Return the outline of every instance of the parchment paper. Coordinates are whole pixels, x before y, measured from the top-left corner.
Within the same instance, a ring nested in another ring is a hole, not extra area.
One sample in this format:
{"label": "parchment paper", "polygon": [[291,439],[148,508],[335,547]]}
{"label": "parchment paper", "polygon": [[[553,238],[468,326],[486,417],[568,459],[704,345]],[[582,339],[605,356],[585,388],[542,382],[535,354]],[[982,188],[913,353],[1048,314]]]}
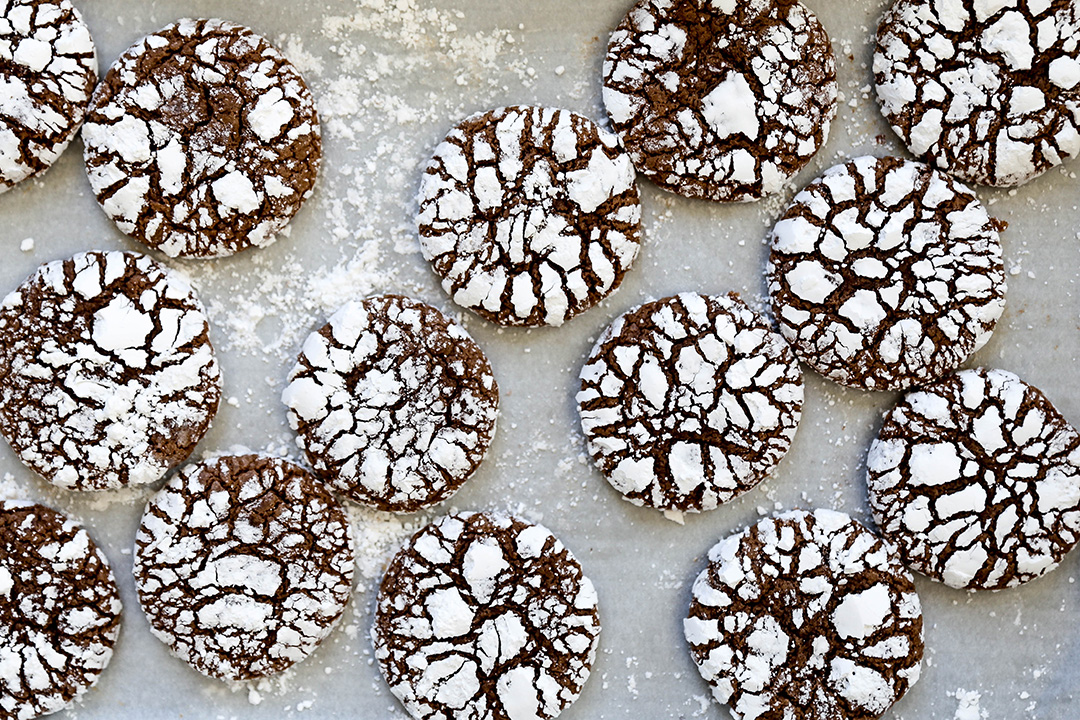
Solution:
{"label": "parchment paper", "polygon": [[[600,69],[608,34],[631,4],[630,0],[324,0],[320,2],[77,0],[98,43],[102,71],[136,39],[181,16],[220,16],[249,25],[278,44],[304,71],[321,104],[327,157],[318,191],[276,245],[227,260],[172,264],[189,272],[210,309],[228,398],[195,456],[240,447],[297,454],[278,396],[302,339],[349,296],[388,291],[405,292],[461,317],[491,359],[504,395],[497,439],[480,471],[442,508],[511,510],[548,526],[576,553],[599,590],[604,629],[593,676],[564,718],[726,718],[689,659],[681,629],[692,580],[712,543],[778,509],[822,506],[844,510],[869,523],[864,480],[866,449],[894,395],[845,391],[808,371],[805,413],[793,449],[770,479],[740,499],[680,524],[622,501],[585,459],[573,399],[578,371],[596,336],[616,315],[645,300],[680,291],[739,292],[753,305],[764,308],[764,237],[798,186],[850,155],[899,153],[900,146],[880,117],[870,89],[872,38],[884,0],[808,0],[834,38],[844,99],[829,143],[782,198],[736,207],[678,198],[642,181],[646,240],[634,270],[611,299],[559,329],[504,330],[461,312],[446,298],[416,248],[412,219],[419,172],[446,130],[467,113],[518,102],[563,106],[602,120]],[[341,626],[315,655],[272,683],[231,688],[191,671],[150,634],[134,595],[130,548],[148,491],[89,497],[53,489],[24,469],[7,446],[0,443],[2,493],[39,499],[84,520],[114,566],[125,604],[124,625],[112,664],[80,705],[57,718],[383,718],[404,716],[373,665],[367,633],[380,563],[389,539],[427,518],[367,518],[358,590]],[[1057,571],[1025,587],[994,594],[968,594],[917,578],[925,612],[927,653],[922,679],[886,717],[918,719],[1070,718],[1080,671],[1078,553],[1071,554]],[[1079,162],[1014,191],[978,190],[994,215],[1010,224],[1003,237],[1009,280],[1008,307],[992,341],[970,362],[1009,369],[1043,390],[1069,420],[1080,423],[1078,265],[1080,254]],[[90,195],[77,141],[46,176],[0,196],[0,292],[11,290],[39,264],[91,248],[141,248],[118,232]]]}

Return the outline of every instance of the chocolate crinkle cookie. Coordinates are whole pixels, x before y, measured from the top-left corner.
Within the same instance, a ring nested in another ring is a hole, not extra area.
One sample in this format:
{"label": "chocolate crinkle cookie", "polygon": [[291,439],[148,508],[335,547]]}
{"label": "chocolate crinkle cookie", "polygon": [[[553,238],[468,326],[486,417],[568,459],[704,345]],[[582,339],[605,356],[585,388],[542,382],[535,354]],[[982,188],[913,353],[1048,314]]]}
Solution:
{"label": "chocolate crinkle cookie", "polygon": [[880,21],[873,67],[879,101],[885,117],[912,153],[965,180],[995,186],[1018,186],[1080,153],[1080,6],[1073,0],[1004,0],[965,2],[958,0],[897,0]]}
{"label": "chocolate crinkle cookie", "polygon": [[826,141],[837,104],[836,63],[828,35],[811,11],[793,0],[639,0],[611,35],[603,70],[603,100],[612,123],[638,170],[662,187],[681,195],[721,201],[750,201],[779,191],[810,159]]}
{"label": "chocolate crinkle cookie", "polygon": [[499,401],[498,388],[486,356],[463,328],[432,307],[402,296],[385,295],[347,304],[306,341],[283,396],[291,426],[298,432],[300,444],[318,474],[330,485],[357,502],[385,511],[412,512],[447,499],[469,478],[480,464],[494,435]]}
{"label": "chocolate crinkle cookie", "polygon": [[907,565],[955,588],[996,590],[1028,582],[1054,569],[1080,538],[1080,435],[1039,391],[1005,370],[977,369],[961,371],[905,396],[888,414],[867,459],[869,498],[874,517],[883,534],[897,544]]}
{"label": "chocolate crinkle cookie", "polygon": [[206,676],[227,680],[248,680],[281,672],[311,654],[339,619],[350,596],[354,565],[353,541],[346,511],[310,473],[285,460],[259,455],[239,455],[187,466],[172,478],[147,505],[135,541],[134,574],[140,603],[154,633],[181,659]]}
{"label": "chocolate crinkle cookie", "polygon": [[221,375],[209,338],[207,317],[191,286],[182,276],[148,257],[134,253],[97,250],[43,265],[0,303],[0,431],[26,465],[57,486],[81,490],[101,490],[152,483],[186,458],[208,429],[221,397]]}
{"label": "chocolate crinkle cookie", "polygon": [[552,720],[577,699],[590,673],[600,630],[596,591],[572,554],[546,528],[497,514],[465,513],[445,517],[417,532],[393,559],[380,586],[372,635],[376,658],[392,692],[416,720]]}
{"label": "chocolate crinkle cookie", "polygon": [[0,720],[27,720],[58,711],[81,697],[95,683],[111,659],[121,624],[121,601],[108,561],[79,524],[51,508],[26,502],[0,500]]}
{"label": "chocolate crinkle cookie", "polygon": [[581,115],[564,110],[515,105],[474,115],[455,126],[435,151],[420,183],[418,223],[421,249],[455,302],[494,322],[514,326],[559,325],[596,304],[619,286],[637,254],[641,237],[641,211],[634,168],[615,137]]}
{"label": "chocolate crinkle cookie", "polygon": [[581,388],[577,396],[582,427],[591,457],[612,485],[630,502],[664,510],[697,512],[712,509],[758,484],[788,451],[801,417],[803,390],[802,371],[788,344],[770,327],[766,319],[733,294],[725,297],[685,293],[645,304],[616,319],[598,341],[581,372]]}
{"label": "chocolate crinkle cookie", "polygon": [[313,190],[321,161],[321,136],[313,98],[296,68],[263,38],[247,28],[221,20],[183,19],[138,41],[115,62],[95,94],[83,131],[87,176],[100,205],[124,233],[172,257],[205,258],[226,256],[251,247],[270,245]]}
{"label": "chocolate crinkle cookie", "polygon": [[46,171],[68,146],[84,118],[97,78],[98,66],[95,47],[89,31],[77,9],[67,0],[0,0],[0,194],[19,182]]}
{"label": "chocolate crinkle cookie", "polygon": [[709,552],[709,565],[695,580],[684,630],[692,657],[719,702],[728,704],[735,720],[762,718],[813,720],[868,720],[879,717],[917,681],[924,649],[921,605],[910,573],[904,568],[894,547],[845,514],[821,509],[812,512],[796,511],[769,518],[716,544]]}
{"label": "chocolate crinkle cookie", "polygon": [[793,203],[773,230],[767,274],[773,309],[782,333],[792,344],[799,358],[827,377],[849,387],[874,390],[899,389],[928,382],[957,367],[988,341],[1005,305],[1006,284],[998,226],[972,192],[948,176],[921,163],[895,158],[862,157],[831,169],[795,197]]}

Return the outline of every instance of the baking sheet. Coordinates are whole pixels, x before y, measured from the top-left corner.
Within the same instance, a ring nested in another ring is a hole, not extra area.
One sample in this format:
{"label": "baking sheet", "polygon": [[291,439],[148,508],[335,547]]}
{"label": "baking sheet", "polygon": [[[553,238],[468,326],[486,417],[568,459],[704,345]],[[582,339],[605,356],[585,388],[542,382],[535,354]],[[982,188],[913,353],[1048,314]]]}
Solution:
{"label": "baking sheet", "polygon": [[[275,246],[226,260],[171,264],[189,273],[209,308],[226,386],[221,411],[195,455],[245,448],[297,454],[278,396],[302,339],[346,299],[375,292],[404,292],[460,317],[490,357],[503,393],[498,436],[484,465],[457,495],[438,509],[506,509],[547,525],[576,553],[599,590],[604,628],[592,678],[564,718],[727,718],[689,659],[681,631],[691,581],[713,542],[778,509],[821,507],[840,509],[869,522],[864,479],[865,450],[894,394],[846,391],[808,372],[805,412],[791,453],[763,485],[715,511],[677,523],[622,501],[586,460],[572,397],[579,368],[597,335],[616,315],[646,300],[680,291],[739,292],[753,305],[764,308],[765,235],[796,189],[759,204],[731,206],[678,198],[642,181],[646,243],[635,267],[614,297],[559,329],[503,330],[453,307],[417,251],[412,221],[419,172],[444,132],[465,114],[512,102],[560,105],[601,120],[600,71],[607,35],[632,3],[628,0],[327,0],[319,2],[76,0],[96,39],[103,71],[131,42],[181,16],[220,16],[249,25],[275,42],[302,69],[321,105],[326,158],[318,190]],[[51,504],[85,521],[113,565],[125,604],[124,625],[112,664],[82,703],[58,718],[404,718],[374,666],[366,634],[380,569],[392,544],[430,515],[398,518],[357,511],[360,552],[357,592],[339,628],[311,658],[274,680],[230,687],[191,671],[151,635],[134,598],[130,550],[148,490],[88,496],[55,490],[26,471],[5,444],[0,447],[0,497],[25,496]],[[977,596],[917,578],[925,613],[927,653],[922,679],[886,717],[955,720],[1069,717],[1080,674],[1076,551],[1054,573],[1019,589]],[[979,190],[994,215],[1010,224],[1002,239],[1009,278],[1008,306],[993,339],[971,362],[1009,369],[1043,390],[1070,420],[1080,423],[1080,307],[1075,296],[1080,270],[1080,162],[1014,191]],[[90,195],[78,141],[44,177],[0,196],[0,292],[12,289],[39,264],[91,248],[139,249],[107,220]],[[843,101],[831,140],[794,185],[851,155],[900,153],[871,96],[869,62],[882,0],[807,0],[835,39]]]}

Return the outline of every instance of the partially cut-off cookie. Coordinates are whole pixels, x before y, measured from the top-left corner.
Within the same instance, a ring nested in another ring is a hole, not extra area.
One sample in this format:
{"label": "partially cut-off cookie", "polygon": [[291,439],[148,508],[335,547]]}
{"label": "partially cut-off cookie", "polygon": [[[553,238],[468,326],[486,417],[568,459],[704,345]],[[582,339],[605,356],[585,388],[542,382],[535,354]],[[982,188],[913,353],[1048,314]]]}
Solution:
{"label": "partially cut-off cookie", "polygon": [[341,616],[350,595],[354,566],[353,543],[348,519],[342,506],[311,474],[286,460],[258,455],[241,455],[185,466],[148,503],[135,540],[134,573],[140,603],[154,633],[178,657],[203,674],[225,680],[249,680],[281,672],[312,653]]}
{"label": "partially cut-off cookie", "polygon": [[684,630],[693,660],[719,702],[728,704],[735,720],[762,718],[813,720],[868,720],[879,717],[917,681],[924,649],[921,605],[910,573],[904,568],[894,547],[845,514],[821,509],[812,512],[796,511],[763,520],[742,532],[728,537],[709,550],[709,566],[696,577]]}
{"label": "partially cut-off cookie", "polygon": [[178,273],[141,254],[97,250],[43,265],[0,303],[0,431],[26,465],[57,486],[81,490],[102,490],[154,482],[189,455],[208,429],[217,409],[222,386],[219,368],[209,338],[207,317],[190,284]]}
{"label": "partially cut-off cookie", "polygon": [[391,690],[416,720],[552,720],[577,699],[589,675],[600,631],[596,591],[572,554],[546,528],[499,514],[465,513],[444,517],[419,531],[394,557],[380,586],[372,634],[375,656]]}
{"label": "partially cut-off cookie", "polygon": [[385,295],[347,304],[306,341],[282,397],[288,408],[289,422],[298,433],[299,442],[316,471],[327,483],[357,502],[385,511],[412,512],[447,499],[471,476],[481,462],[495,432],[499,395],[491,367],[484,353],[461,326],[430,306],[402,296]]}
{"label": "partially cut-off cookie", "polygon": [[928,382],[956,368],[988,341],[1005,305],[1006,284],[998,226],[972,192],[948,176],[921,163],[895,158],[862,157],[831,169],[797,195],[773,232],[767,274],[773,309],[782,333],[792,344],[798,357],[826,377],[849,387],[875,390],[900,389]]}
{"label": "partially cut-off cookie", "polygon": [[681,195],[721,201],[750,201],[779,191],[825,143],[838,105],[835,60],[828,35],[813,13],[800,3],[787,0],[639,0],[611,35],[603,70],[603,100],[614,127],[638,170],[662,187]]}
{"label": "partially cut-off cookie", "polygon": [[1028,582],[1054,569],[1080,539],[1080,435],[1038,390],[1007,371],[992,369],[963,370],[903,397],[888,414],[867,459],[869,498],[874,517],[883,534],[898,545],[906,565],[953,587],[971,589],[1001,589]]}
{"label": "partially cut-off cookie", "polygon": [[577,399],[582,427],[591,456],[608,481],[632,503],[664,510],[699,512],[712,509],[760,483],[788,451],[801,417],[803,386],[801,367],[786,341],[771,329],[766,319],[733,294],[725,297],[685,293],[636,307],[614,321],[597,342],[581,372],[581,387]]}
{"label": "partially cut-off cookie", "polygon": [[881,19],[873,65],[879,102],[886,119],[912,153],[967,181],[996,186],[1020,185],[1080,153],[1080,7],[1075,0],[978,0],[966,3],[959,0],[897,0]]}
{"label": "partially cut-off cookie", "polygon": [[98,66],[94,42],[78,10],[67,0],[0,0],[0,194],[17,183],[40,174],[49,168],[68,146],[83,120],[97,79]]}
{"label": "partially cut-off cookie", "polygon": [[98,202],[124,233],[172,257],[205,258],[227,256],[248,248],[270,245],[313,190],[321,161],[321,135],[313,99],[297,69],[266,40],[245,27],[217,19],[182,19],[140,40],[120,56],[97,89],[83,131],[87,175]]}
{"label": "partially cut-off cookie", "polygon": [[474,115],[455,126],[436,150],[420,182],[418,222],[421,250],[454,301],[491,321],[510,326],[559,325],[596,304],[619,286],[637,254],[641,237],[641,211],[634,168],[615,137],[586,118],[570,111],[517,105]]}
{"label": "partially cut-off cookie", "polygon": [[50,508],[26,502],[0,500],[0,717],[4,720],[27,720],[58,711],[81,697],[95,683],[111,659],[121,624],[121,602],[109,563],[81,525]]}

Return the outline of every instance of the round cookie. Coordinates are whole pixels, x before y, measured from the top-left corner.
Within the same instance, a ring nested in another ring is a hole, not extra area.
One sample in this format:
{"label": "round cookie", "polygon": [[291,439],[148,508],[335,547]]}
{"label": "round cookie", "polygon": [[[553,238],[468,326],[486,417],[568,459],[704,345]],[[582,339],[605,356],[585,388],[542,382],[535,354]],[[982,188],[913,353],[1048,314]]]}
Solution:
{"label": "round cookie", "polygon": [[444,517],[415,534],[393,559],[380,586],[372,635],[376,658],[391,690],[416,720],[505,720],[512,718],[553,719],[577,699],[590,673],[600,630],[596,591],[572,554],[546,528],[497,514],[466,513]]}
{"label": "round cookie", "polygon": [[134,574],[140,603],[155,636],[167,644],[175,655],[206,676],[228,680],[247,680],[279,673],[312,653],[339,619],[350,596],[354,565],[353,541],[347,515],[338,502],[313,476],[298,466],[281,459],[257,455],[226,456],[205,463],[189,465],[173,477],[147,505],[135,541]]}
{"label": "round cookie", "polygon": [[906,396],[889,412],[867,458],[870,506],[881,532],[898,546],[907,566],[958,589],[1002,589],[1033,580],[1055,568],[1080,539],[1080,435],[1038,390],[1028,385],[1012,373],[1000,370],[976,369],[957,372]]}
{"label": "round cookie", "polygon": [[115,61],[96,92],[83,131],[87,175],[98,202],[124,233],[172,257],[207,258],[226,256],[251,247],[269,245],[313,191],[321,161],[321,137],[314,101],[297,69],[262,37],[242,26],[220,20],[182,19],[137,42]]}
{"label": "round cookie", "polygon": [[67,0],[0,0],[0,194],[17,183],[42,173],[49,168],[67,147],[83,120],[97,79],[98,66],[95,47],[89,31],[77,9]]}
{"label": "round cookie", "polygon": [[874,390],[899,389],[927,382],[957,367],[988,341],[1005,305],[1006,282],[997,225],[974,194],[948,176],[925,165],[897,158],[862,157],[831,169],[798,194],[773,231],[767,275],[774,316],[799,358],[827,377],[849,387]]}
{"label": "round cookie", "polygon": [[751,201],[779,191],[825,143],[838,105],[835,61],[828,35],[813,13],[802,4],[788,0],[639,0],[611,35],[603,68],[603,100],[615,129],[638,170],[665,189],[689,197],[723,201]]}
{"label": "round cookie", "polygon": [[499,393],[488,359],[464,329],[434,308],[403,296],[385,295],[347,304],[330,318],[328,324],[308,337],[282,397],[289,410],[288,417],[313,468],[326,482],[355,501],[385,511],[412,512],[447,499],[469,478],[481,462],[495,432]]}
{"label": "round cookie", "polygon": [[437,148],[420,182],[418,224],[421,250],[454,301],[493,322],[514,326],[559,325],[594,305],[616,289],[636,258],[641,238],[641,211],[634,168],[615,137],[583,116],[564,110],[516,105],[474,115],[460,122]]}
{"label": "round cookie", "polygon": [[1005,1],[962,3],[951,0],[897,0],[881,19],[873,65],[879,103],[886,119],[913,154],[962,179],[987,185],[1008,186],[1020,185],[1080,153],[1080,8],[1074,0]]}
{"label": "round cookie", "polygon": [[733,294],[725,297],[685,293],[645,304],[617,318],[599,339],[581,372],[581,388],[576,397],[583,430],[591,457],[608,480],[630,502],[659,509],[694,512],[710,510],[753,487],[776,466],[789,448],[801,417],[803,386],[800,365],[788,345],[763,318]]}
{"label": "round cookie", "polygon": [[924,648],[921,605],[912,579],[892,546],[843,513],[819,509],[812,512],[796,511],[765,519],[711,548],[708,567],[696,577],[684,630],[692,658],[719,702],[728,704],[735,720],[763,717],[808,720],[867,720],[880,716],[918,680]]}
{"label": "round cookie", "polygon": [[50,508],[26,502],[0,500],[0,686],[0,718],[7,720],[26,720],[64,709],[94,685],[111,659],[120,628],[122,607],[115,581],[107,561],[81,525]]}
{"label": "round cookie", "polygon": [[220,400],[221,380],[203,307],[184,277],[144,255],[118,251],[93,251],[43,265],[0,303],[0,431],[26,465],[57,486],[82,490],[102,490],[154,482],[187,457],[209,427]]}

